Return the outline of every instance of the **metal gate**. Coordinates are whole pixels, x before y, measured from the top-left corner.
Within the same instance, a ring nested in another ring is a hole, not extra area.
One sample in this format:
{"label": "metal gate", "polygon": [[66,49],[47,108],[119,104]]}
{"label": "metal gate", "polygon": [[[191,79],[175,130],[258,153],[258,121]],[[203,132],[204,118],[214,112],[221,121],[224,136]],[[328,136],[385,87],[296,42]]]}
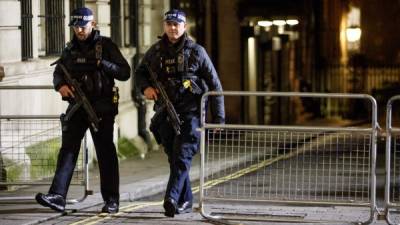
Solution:
{"label": "metal gate", "polygon": [[[300,222],[323,222],[324,220],[307,217],[307,210],[303,214],[287,215],[279,215],[260,206],[282,205],[287,206],[352,206],[361,208],[366,211],[360,218],[361,222],[368,224],[374,221],[376,216],[376,179],[375,175],[376,161],[377,107],[375,99],[369,95],[359,94],[335,94],[280,92],[208,92],[202,97],[201,126],[201,154],[200,205],[201,213],[206,219],[222,222],[228,220],[258,220]],[[256,96],[285,97],[330,98],[361,99],[370,103],[371,111],[371,124],[365,127],[282,126],[258,125],[209,124],[205,120],[205,102],[208,97],[213,95],[220,95],[234,97],[252,97]],[[337,216],[333,218],[324,218],[330,221],[337,221]],[[218,203],[229,203],[229,205],[219,206]],[[350,218],[343,218],[347,223]],[[258,213],[256,208],[262,209]],[[210,171],[219,171],[214,173]]]}
{"label": "metal gate", "polygon": [[[47,191],[55,172],[59,149],[61,145],[61,126],[59,118],[59,114],[45,115],[38,114],[34,115],[23,115],[19,113],[22,111],[33,111],[28,109],[23,109],[24,105],[30,105],[26,102],[19,105],[15,104],[21,102],[16,99],[22,98],[26,101],[35,101],[35,99],[45,99],[42,95],[55,95],[56,100],[60,102],[61,100],[57,93],[54,91],[52,86],[0,86],[0,95],[2,99],[0,103],[0,188],[7,191],[0,191],[0,201],[29,200],[34,199],[34,194],[39,191],[43,192]],[[75,170],[71,181],[71,185],[78,186],[83,186],[83,196],[72,196],[77,199],[68,199],[69,203],[81,201],[89,194],[88,173],[88,153],[86,145],[86,136],[85,136]],[[48,111],[54,111],[52,106],[55,102],[47,102],[50,106]],[[33,187],[47,185],[41,189]],[[21,197],[21,191],[25,196]],[[11,115],[7,112],[14,113]]]}
{"label": "metal gate", "polygon": [[[399,103],[400,95],[398,95],[390,98],[387,104],[386,121],[386,171],[385,194],[385,203],[386,219],[389,224],[400,224],[400,220],[399,216],[395,217],[391,215],[393,210],[397,210],[397,215],[400,208],[400,126],[393,126],[393,119],[392,112],[400,113],[400,110],[393,111],[393,106],[395,102]],[[396,119],[400,118],[397,113]],[[397,120],[397,125],[400,120]]]}

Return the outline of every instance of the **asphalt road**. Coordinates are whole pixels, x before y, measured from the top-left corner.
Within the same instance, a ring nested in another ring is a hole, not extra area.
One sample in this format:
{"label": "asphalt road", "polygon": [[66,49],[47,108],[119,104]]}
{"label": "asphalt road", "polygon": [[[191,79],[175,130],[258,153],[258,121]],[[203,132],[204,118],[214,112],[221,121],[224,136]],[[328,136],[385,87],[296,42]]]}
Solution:
{"label": "asphalt road", "polygon": [[[275,184],[268,188],[265,186],[257,185],[253,182],[251,192],[249,183],[244,181],[254,181],[260,178],[261,175],[282,174],[282,169],[287,165],[295,163],[297,157],[293,157],[279,162],[242,175],[235,179],[222,182],[210,187],[204,194],[208,197],[221,197],[222,193],[224,198],[230,198],[234,194],[254,193],[253,197],[247,195],[247,198],[253,201],[233,201],[209,200],[205,201],[204,208],[208,214],[229,217],[227,224],[247,224],[251,225],[270,224],[280,224],[284,225],[295,224],[307,224],[300,221],[318,221],[324,224],[330,225],[339,224],[357,224],[352,222],[368,220],[370,212],[368,207],[321,206],[311,206],[307,207],[293,206],[284,206],[278,205],[274,206],[257,201],[257,198],[262,199],[261,193],[266,191],[270,194],[273,193],[273,199],[281,199],[288,196],[290,179],[286,178],[286,188],[276,189]],[[57,218],[43,223],[44,224],[139,224],[147,225],[154,224],[191,224],[195,225],[206,224],[221,224],[220,222],[208,220],[201,216],[198,207],[198,194],[195,194],[195,212],[181,215],[177,215],[173,218],[164,217],[162,205],[163,193],[151,197],[132,202],[122,202],[120,213],[113,215],[100,214],[99,211],[102,205],[92,207]],[[315,173],[320,165],[314,162],[311,167],[307,164],[308,171],[313,171],[313,177],[325,176],[323,172],[319,173]],[[317,193],[324,193],[323,189],[330,188],[325,185],[313,186],[310,191]],[[355,197],[353,192],[343,192],[349,195],[345,198],[338,196],[337,200],[341,200]],[[343,179],[346,183],[354,178],[352,173],[347,173]],[[312,197],[328,197],[330,193],[327,192],[323,195],[309,195]],[[305,187],[310,181],[304,180],[297,185]],[[386,224],[386,222],[380,220],[373,224]],[[315,162],[317,155],[308,159]],[[286,171],[282,177],[289,176],[290,172]],[[198,182],[193,184],[194,189],[197,190]],[[232,190],[233,182],[235,186],[233,193],[226,190]],[[300,198],[305,195],[292,195]],[[360,195],[360,199],[364,199],[365,196]],[[283,181],[277,186],[281,187]],[[346,191],[351,186],[346,186]],[[348,156],[346,160],[351,160]],[[264,173],[267,169],[269,173]],[[258,196],[254,195],[258,192]]]}
{"label": "asphalt road", "polygon": [[[369,151],[365,146],[366,136],[323,136],[319,135],[300,142],[298,138],[286,137],[282,141],[267,143],[272,146],[261,152],[257,146],[251,146],[252,141],[248,142],[246,137],[230,145],[225,143],[216,151],[208,151],[207,157],[210,162],[221,155],[230,160],[235,157],[248,159],[234,166],[211,174],[205,180],[206,189],[204,195],[207,199],[204,203],[204,211],[208,214],[229,217],[228,224],[247,224],[251,225],[266,224],[309,224],[303,221],[320,222],[327,225],[346,224],[357,221],[367,221],[371,212],[369,207],[354,207],[323,205],[303,206],[297,205],[276,205],[264,202],[281,200],[303,202],[307,202],[369,203]],[[96,205],[76,211],[69,211],[65,214],[42,222],[41,224],[141,224],[145,225],[158,224],[221,224],[221,221],[210,220],[203,218],[199,212],[198,183],[193,183],[192,187],[195,192],[195,212],[181,215],[170,218],[164,216],[162,205],[163,193],[131,202],[127,201],[121,202],[120,212],[112,215],[98,213],[103,205]],[[382,165],[383,154],[379,154],[377,174],[378,202],[382,203],[383,170]],[[394,221],[400,221],[398,214],[392,213]],[[237,152],[227,151],[244,144]],[[374,224],[386,224],[385,220],[378,220]]]}

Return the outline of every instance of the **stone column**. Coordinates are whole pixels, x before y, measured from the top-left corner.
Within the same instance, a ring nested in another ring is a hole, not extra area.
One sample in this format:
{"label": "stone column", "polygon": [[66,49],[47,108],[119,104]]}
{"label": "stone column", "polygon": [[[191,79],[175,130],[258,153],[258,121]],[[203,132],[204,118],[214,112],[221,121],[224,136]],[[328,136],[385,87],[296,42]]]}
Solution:
{"label": "stone column", "polygon": [[110,0],[90,0],[85,2],[86,4],[85,6],[89,8],[93,11],[95,18],[96,23],[97,21],[97,27],[100,31],[101,35],[109,37],[111,36],[110,19]]}
{"label": "stone column", "polygon": [[[240,90],[242,87],[239,81],[241,80],[242,62],[240,48],[240,25],[236,10],[237,4],[237,0],[234,1],[230,0],[216,0],[218,15],[218,55],[218,62],[213,62],[214,64],[218,64],[218,73],[224,90]],[[225,100],[227,120],[235,122],[240,120],[241,102],[238,98],[231,98]]]}
{"label": "stone column", "polygon": [[20,10],[20,1],[14,0],[4,0],[0,2],[0,50],[0,63],[13,62],[21,60],[21,31],[19,28],[21,25],[21,17],[15,15],[21,15]]}

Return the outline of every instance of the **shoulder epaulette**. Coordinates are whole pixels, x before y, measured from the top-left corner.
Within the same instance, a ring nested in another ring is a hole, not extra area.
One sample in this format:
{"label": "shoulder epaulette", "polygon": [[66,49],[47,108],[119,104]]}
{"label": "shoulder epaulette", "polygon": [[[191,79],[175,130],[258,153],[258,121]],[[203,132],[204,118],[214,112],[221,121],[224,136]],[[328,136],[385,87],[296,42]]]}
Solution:
{"label": "shoulder epaulette", "polygon": [[188,39],[187,44],[186,42],[187,47],[192,48],[196,46],[196,43],[190,39]]}
{"label": "shoulder epaulette", "polygon": [[103,41],[101,42],[106,41],[112,41],[112,39],[106,36],[99,35],[97,41]]}
{"label": "shoulder epaulette", "polygon": [[157,51],[161,49],[161,45],[160,42],[157,42],[154,47],[155,47],[155,51],[156,49]]}
{"label": "shoulder epaulette", "polygon": [[70,41],[66,43],[65,49],[67,50],[71,50],[73,46],[73,43]]}

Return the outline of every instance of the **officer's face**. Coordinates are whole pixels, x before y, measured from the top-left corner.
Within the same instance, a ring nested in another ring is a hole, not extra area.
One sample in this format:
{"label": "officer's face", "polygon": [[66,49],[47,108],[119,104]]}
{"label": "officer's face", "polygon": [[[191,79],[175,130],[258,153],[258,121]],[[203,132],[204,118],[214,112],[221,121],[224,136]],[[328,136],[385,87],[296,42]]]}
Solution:
{"label": "officer's face", "polygon": [[169,21],[165,21],[164,24],[164,31],[168,37],[169,41],[173,43],[177,42],[179,38],[183,35],[186,29],[186,23],[182,22],[178,23],[179,22]]}
{"label": "officer's face", "polygon": [[94,22],[92,21],[93,22],[89,22],[84,26],[73,26],[74,33],[78,40],[83,41],[87,39],[90,35],[92,31],[94,26]]}

